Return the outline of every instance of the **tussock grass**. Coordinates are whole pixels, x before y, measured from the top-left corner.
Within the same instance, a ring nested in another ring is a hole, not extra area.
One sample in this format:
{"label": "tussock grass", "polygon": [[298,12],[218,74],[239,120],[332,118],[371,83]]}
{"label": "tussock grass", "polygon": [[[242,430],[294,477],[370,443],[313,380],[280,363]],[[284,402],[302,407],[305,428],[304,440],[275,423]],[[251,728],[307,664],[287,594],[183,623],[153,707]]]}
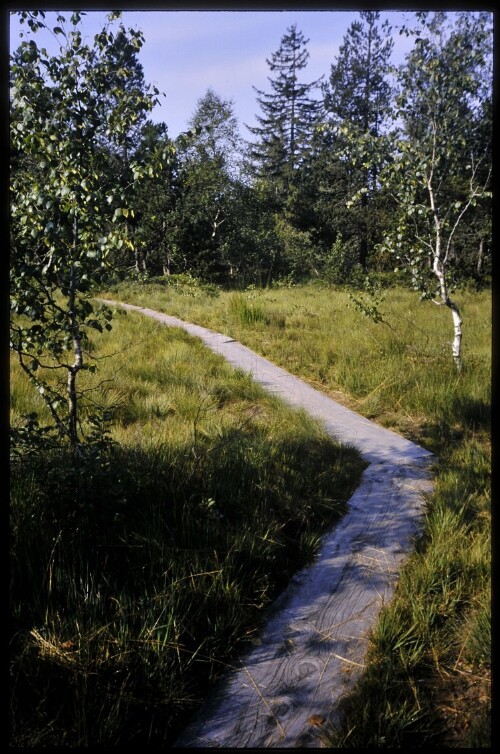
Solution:
{"label": "tussock grass", "polygon": [[459,291],[454,295],[464,319],[463,353],[465,366],[459,375],[454,366],[449,345],[452,337],[449,312],[428,302],[420,302],[413,292],[402,288],[389,289],[381,309],[386,322],[377,324],[366,318],[351,303],[348,292],[322,285],[213,294],[199,288],[195,296],[184,293],[181,287],[148,283],[143,285],[119,284],[108,296],[148,306],[228,334],[360,413],[407,436],[437,454],[435,493],[429,501],[424,534],[402,572],[395,599],[384,611],[372,638],[369,666],[354,694],[345,700],[343,725],[325,729],[325,745],[357,748],[407,746],[489,746],[491,634],[490,444],[491,368],[491,292]]}
{"label": "tussock grass", "polygon": [[[11,740],[12,746],[169,746],[215,681],[254,637],[267,607],[286,584],[293,572],[312,557],[320,534],[344,513],[346,501],[358,482],[363,466],[357,452],[334,443],[314,420],[288,408],[182,331],[166,328],[136,313],[117,313],[112,332],[95,336],[89,345],[100,360],[96,376],[84,372],[80,385],[88,400],[82,412],[83,424],[93,412],[112,412],[113,422],[102,430],[113,441],[99,444],[78,462],[63,450],[47,449],[11,462],[12,659]],[[47,419],[14,361],[12,368],[11,423],[20,426],[24,412],[39,410],[42,420]]]}

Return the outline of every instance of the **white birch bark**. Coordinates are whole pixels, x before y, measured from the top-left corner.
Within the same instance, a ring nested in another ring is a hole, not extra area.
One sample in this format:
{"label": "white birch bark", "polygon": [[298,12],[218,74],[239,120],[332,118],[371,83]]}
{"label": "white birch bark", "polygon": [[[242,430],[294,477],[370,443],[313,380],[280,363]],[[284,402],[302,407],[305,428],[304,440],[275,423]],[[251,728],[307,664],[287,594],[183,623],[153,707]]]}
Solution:
{"label": "white birch bark", "polygon": [[[81,341],[81,332],[78,323],[75,310],[76,304],[76,294],[75,271],[74,265],[72,265],[70,276],[69,303],[69,316],[72,339],[74,358],[74,364],[68,367],[67,387],[68,401],[68,432],[71,445],[73,449],[76,448],[78,439],[77,430],[77,402],[76,379],[78,372],[83,368],[83,353]],[[77,220],[75,215],[73,226],[73,248],[74,258],[76,258],[77,232]]]}
{"label": "white birch bark", "polygon": [[436,128],[434,124],[433,133],[433,149],[431,163],[431,169],[427,181],[427,186],[430,204],[434,219],[435,235],[435,243],[433,253],[433,271],[439,281],[440,295],[439,305],[445,305],[451,310],[453,323],[454,337],[452,343],[452,352],[456,367],[459,371],[462,366],[461,353],[462,331],[462,319],[457,305],[449,298],[446,277],[446,266],[449,256],[454,232],[459,222],[457,221],[448,238],[445,251],[443,251],[442,237],[443,229],[436,207],[433,184],[433,170],[436,159]]}

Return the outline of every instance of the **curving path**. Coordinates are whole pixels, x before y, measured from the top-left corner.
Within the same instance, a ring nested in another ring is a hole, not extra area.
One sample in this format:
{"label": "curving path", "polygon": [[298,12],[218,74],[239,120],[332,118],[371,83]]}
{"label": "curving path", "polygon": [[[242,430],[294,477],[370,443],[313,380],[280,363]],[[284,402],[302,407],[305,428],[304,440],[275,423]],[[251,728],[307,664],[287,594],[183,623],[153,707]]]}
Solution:
{"label": "curving path", "polygon": [[369,464],[356,491],[351,497],[347,514],[324,539],[314,563],[296,574],[287,588],[270,610],[267,622],[255,646],[227,675],[176,743],[176,747],[199,748],[277,748],[320,747],[321,724],[338,722],[337,702],[351,690],[363,669],[370,631],[383,604],[391,599],[400,567],[422,525],[426,494],[432,491],[429,467],[434,457],[430,452],[353,412],[229,337],[147,308],[103,299],[106,304],[137,311],[170,326],[180,327],[200,339],[212,350],[222,355],[234,366],[250,373],[257,382],[289,403],[322,420],[328,432],[339,441],[355,445]]}

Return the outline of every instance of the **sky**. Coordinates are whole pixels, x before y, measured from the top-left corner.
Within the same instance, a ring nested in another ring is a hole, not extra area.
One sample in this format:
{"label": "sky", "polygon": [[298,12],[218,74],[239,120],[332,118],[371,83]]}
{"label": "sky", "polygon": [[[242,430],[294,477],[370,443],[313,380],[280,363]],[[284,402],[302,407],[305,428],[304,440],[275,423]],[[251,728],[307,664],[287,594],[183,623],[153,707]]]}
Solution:
{"label": "sky", "polygon": [[[146,82],[157,87],[166,97],[160,96],[161,105],[155,107],[150,116],[154,122],[165,122],[172,138],[189,128],[188,123],[196,108],[197,103],[210,87],[222,99],[232,101],[243,139],[252,139],[246,125],[257,125],[256,115],[261,113],[253,86],[267,92],[271,91],[268,77],[272,75],[266,61],[279,48],[281,39],[293,23],[309,40],[307,47],[310,54],[307,66],[301,73],[300,83],[309,83],[323,76],[328,79],[331,65],[335,60],[346,32],[353,21],[360,18],[358,11],[319,10],[315,11],[198,11],[153,10],[149,11],[124,11],[122,17],[124,26],[143,30],[145,42],[138,59],[142,63]],[[391,23],[394,41],[393,62],[399,64],[412,46],[412,41],[399,33],[399,26],[411,20],[413,13],[381,12],[379,24],[386,19]],[[90,42],[106,21],[106,12],[88,11],[82,23],[82,33]],[[20,43],[19,32],[23,31],[28,39],[33,36],[26,24],[21,25],[15,16],[10,18],[10,46],[12,51]],[[56,41],[39,31],[34,37],[39,46],[45,46],[51,54],[57,51]],[[56,12],[46,14],[46,21],[56,26]],[[67,29],[72,28],[69,22],[71,11],[61,11],[67,20]]]}

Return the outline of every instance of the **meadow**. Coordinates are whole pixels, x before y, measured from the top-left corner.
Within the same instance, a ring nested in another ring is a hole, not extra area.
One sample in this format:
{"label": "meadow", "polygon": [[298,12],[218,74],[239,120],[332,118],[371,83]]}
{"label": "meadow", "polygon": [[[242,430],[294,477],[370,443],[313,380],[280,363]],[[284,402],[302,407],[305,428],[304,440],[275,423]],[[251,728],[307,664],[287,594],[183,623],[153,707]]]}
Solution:
{"label": "meadow", "polygon": [[[337,446],[313,420],[284,406],[181,331],[165,328],[137,314],[116,312],[112,333],[92,338],[91,349],[100,359],[94,381],[84,385],[101,413],[93,453],[77,470],[57,450],[35,452],[12,463],[13,647],[13,739],[16,745],[81,745],[129,742],[166,745],[183,725],[221,671],[255,637],[266,608],[296,568],[312,557],[321,533],[341,515],[364,467],[354,449]],[[395,599],[385,608],[372,635],[369,663],[360,684],[345,702],[345,720],[341,728],[323,730],[324,743],[333,747],[488,746],[490,698],[490,511],[491,293],[463,289],[454,295],[464,316],[463,369],[458,373],[451,357],[450,313],[402,287],[388,288],[379,307],[384,319],[376,323],[361,313],[348,291],[319,284],[224,292],[185,276],[136,283],[118,283],[98,295],[149,307],[228,334],[354,410],[426,447],[436,455],[435,491],[428,503],[424,533],[402,571]],[[16,427],[25,413],[44,410],[13,363],[11,389],[11,421]]]}
{"label": "meadow", "polygon": [[[96,336],[85,347],[100,358],[97,375],[83,374],[81,387],[88,400],[82,416],[90,441],[79,461],[49,444],[14,455],[11,465],[11,573],[12,657],[11,744],[17,746],[171,745],[218,677],[255,639],[267,607],[282,590],[294,572],[312,559],[322,532],[340,518],[364,467],[357,451],[334,442],[314,420],[283,405],[180,330],[170,330],[137,314],[116,313],[112,332]],[[13,360],[11,380],[11,424],[23,430],[23,416],[38,410],[41,424],[49,419],[43,403]]]}

